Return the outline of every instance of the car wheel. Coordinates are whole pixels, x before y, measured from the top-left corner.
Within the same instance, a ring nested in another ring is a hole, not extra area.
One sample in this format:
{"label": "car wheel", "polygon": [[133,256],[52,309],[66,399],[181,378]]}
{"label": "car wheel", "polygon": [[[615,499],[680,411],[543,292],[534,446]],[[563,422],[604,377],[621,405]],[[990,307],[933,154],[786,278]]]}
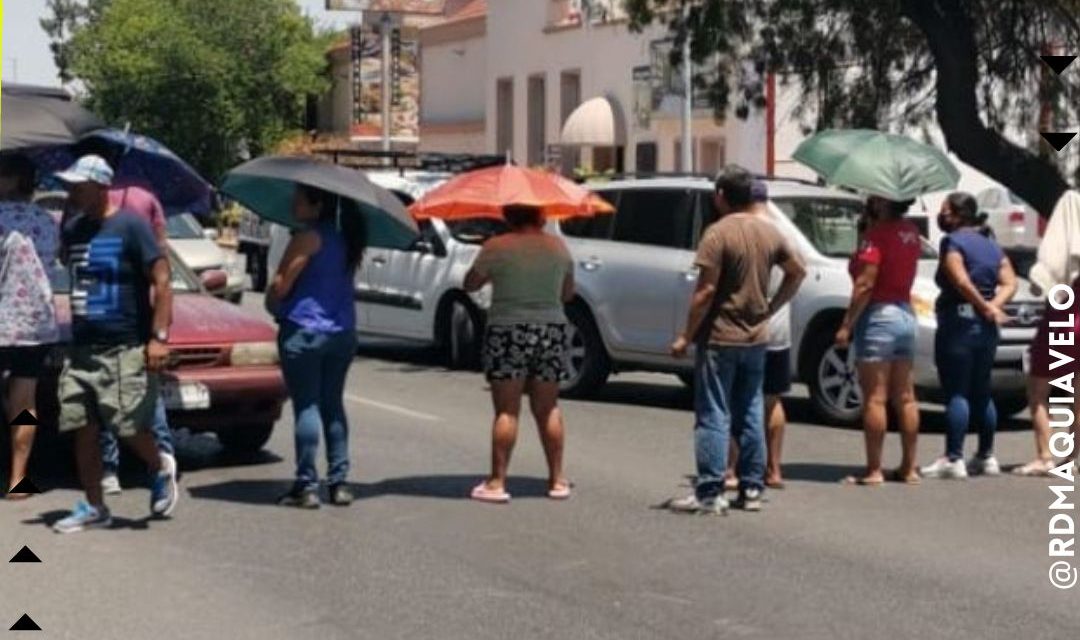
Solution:
{"label": "car wheel", "polygon": [[570,352],[568,360],[569,378],[560,385],[560,389],[565,395],[573,397],[584,397],[596,391],[605,384],[610,373],[611,368],[609,359],[598,330],[589,312],[582,306],[574,304],[567,308],[570,336]]}
{"label": "car wheel", "polygon": [[238,425],[216,433],[219,441],[224,448],[232,452],[245,453],[255,453],[261,450],[268,443],[273,431],[274,423],[257,425]]}
{"label": "car wheel", "polygon": [[999,418],[1007,418],[1012,417],[1028,408],[1029,404],[1025,395],[1009,395],[999,398],[995,398],[994,402],[997,410]]}
{"label": "car wheel", "polygon": [[831,333],[821,332],[812,337],[810,360],[812,366],[809,386],[812,406],[817,416],[826,423],[845,426],[851,426],[858,422],[862,406],[862,393],[858,379],[853,350],[840,351],[834,344]]}
{"label": "car wheel", "polygon": [[447,363],[448,368],[455,370],[477,371],[480,367],[480,356],[482,323],[478,313],[472,305],[461,300],[454,300],[450,305],[449,311],[446,315],[445,344]]}

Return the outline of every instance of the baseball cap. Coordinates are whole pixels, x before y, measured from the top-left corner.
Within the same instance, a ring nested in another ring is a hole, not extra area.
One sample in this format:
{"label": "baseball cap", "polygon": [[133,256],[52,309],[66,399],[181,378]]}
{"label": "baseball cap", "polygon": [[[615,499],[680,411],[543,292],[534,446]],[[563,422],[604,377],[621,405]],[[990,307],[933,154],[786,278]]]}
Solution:
{"label": "baseball cap", "polygon": [[751,188],[751,201],[759,203],[768,201],[768,189],[766,183],[761,180],[756,179],[752,181]]}
{"label": "baseball cap", "polygon": [[87,155],[81,157],[70,167],[66,170],[55,174],[58,179],[70,185],[91,182],[107,187],[112,185],[114,172],[105,160],[97,155]]}

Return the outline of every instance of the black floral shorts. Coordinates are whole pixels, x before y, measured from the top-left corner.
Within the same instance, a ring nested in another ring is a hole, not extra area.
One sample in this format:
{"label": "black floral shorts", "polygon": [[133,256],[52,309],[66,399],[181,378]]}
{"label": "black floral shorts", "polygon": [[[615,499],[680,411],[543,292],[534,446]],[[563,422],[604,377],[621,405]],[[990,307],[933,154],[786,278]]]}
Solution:
{"label": "black floral shorts", "polygon": [[522,379],[533,379],[544,382],[562,382],[569,378],[570,333],[566,324],[523,324],[489,326],[484,340],[483,357],[484,367],[488,381],[500,381]]}

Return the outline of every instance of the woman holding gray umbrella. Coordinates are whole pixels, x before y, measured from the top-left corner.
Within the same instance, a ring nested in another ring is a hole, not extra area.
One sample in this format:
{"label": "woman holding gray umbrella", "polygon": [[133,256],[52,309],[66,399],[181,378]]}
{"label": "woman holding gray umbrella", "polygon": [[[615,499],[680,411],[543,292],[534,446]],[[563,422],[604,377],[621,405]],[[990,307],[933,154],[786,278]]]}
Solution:
{"label": "woman holding gray umbrella", "polygon": [[353,290],[355,272],[366,246],[405,249],[418,239],[417,225],[394,194],[373,184],[363,173],[302,157],[268,156],[252,160],[228,172],[220,192],[244,205],[263,219],[296,229],[267,293],[267,305],[281,324],[278,345],[282,369],[293,404],[296,433],[297,475],[293,488],[278,500],[281,505],[313,509],[320,506],[316,462],[320,433],[326,437],[330,503],[345,507],[353,498],[345,482],[349,470],[348,425],[343,404],[344,381],[356,350],[356,322]]}
{"label": "woman holding gray umbrella", "polygon": [[278,346],[282,369],[294,409],[297,476],[292,489],[278,500],[279,505],[313,509],[320,507],[316,457],[321,433],[325,437],[327,454],[327,480],[331,505],[348,506],[353,497],[345,483],[349,469],[348,426],[343,400],[345,379],[356,349],[356,320],[353,299],[353,277],[364,247],[362,218],[356,215],[340,215],[339,198],[319,188],[297,184],[292,201],[293,216],[304,228],[294,235],[286,250],[278,271],[267,291],[267,303],[280,323]]}

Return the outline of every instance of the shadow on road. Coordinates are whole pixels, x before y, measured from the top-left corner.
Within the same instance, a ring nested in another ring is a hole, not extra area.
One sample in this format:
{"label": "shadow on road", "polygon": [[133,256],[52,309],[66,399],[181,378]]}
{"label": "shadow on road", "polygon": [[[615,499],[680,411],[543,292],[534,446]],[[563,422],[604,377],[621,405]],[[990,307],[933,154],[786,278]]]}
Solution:
{"label": "shadow on road", "polygon": [[[394,478],[367,484],[350,483],[358,501],[388,496],[418,497],[457,500],[467,500],[472,489],[482,478],[481,474],[471,475],[437,475]],[[279,497],[289,489],[291,480],[233,480],[211,485],[189,488],[188,492],[191,498],[222,501],[254,505],[274,505]],[[510,476],[507,487],[514,498],[547,498],[547,480],[542,478]]]}
{"label": "shadow on road", "polygon": [[841,465],[822,463],[784,463],[782,467],[784,479],[788,481],[804,481],[831,484],[838,484],[845,478],[849,476],[856,476],[866,471],[864,467],[848,465]]}
{"label": "shadow on road", "polygon": [[[112,520],[112,524],[108,529],[121,529],[139,531],[149,530],[149,523],[157,519],[149,516],[134,520],[113,515]],[[54,524],[68,515],[68,511],[54,510],[39,514],[38,517],[22,521],[22,524],[29,525],[39,525],[51,528]]]}

